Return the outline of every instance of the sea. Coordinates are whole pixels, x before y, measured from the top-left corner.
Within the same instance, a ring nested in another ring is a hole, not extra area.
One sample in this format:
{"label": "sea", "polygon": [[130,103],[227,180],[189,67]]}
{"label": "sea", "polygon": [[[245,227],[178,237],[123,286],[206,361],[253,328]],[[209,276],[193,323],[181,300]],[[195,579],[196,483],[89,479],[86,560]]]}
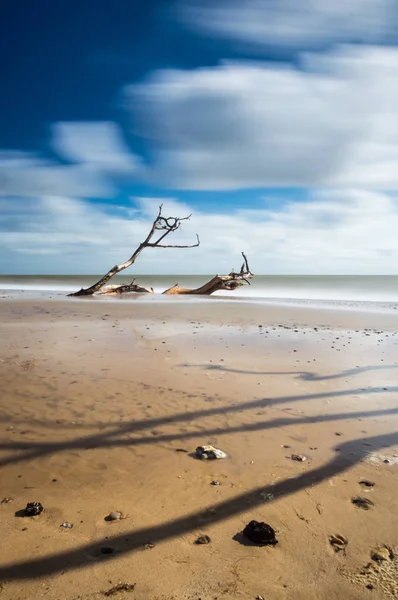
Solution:
{"label": "sea", "polygon": [[[398,302],[398,275],[256,275],[251,281],[251,285],[246,285],[232,292],[221,291],[210,297],[215,300],[257,302],[276,304],[287,303],[298,305],[307,304],[323,306],[330,305],[334,307],[371,309],[380,308],[397,310]],[[98,275],[0,275],[0,298],[46,298],[59,299],[70,293],[95,283],[102,276]],[[177,283],[182,287],[197,288],[210,279],[214,275],[188,275],[136,275],[136,283],[145,287],[153,287],[156,292],[161,292]],[[183,300],[197,301],[206,299],[197,297],[170,297],[139,294],[139,301],[179,301]],[[132,275],[122,275],[114,276],[111,282],[115,284],[130,283]],[[117,299],[129,300],[128,294]],[[108,301],[113,299],[107,295]]]}

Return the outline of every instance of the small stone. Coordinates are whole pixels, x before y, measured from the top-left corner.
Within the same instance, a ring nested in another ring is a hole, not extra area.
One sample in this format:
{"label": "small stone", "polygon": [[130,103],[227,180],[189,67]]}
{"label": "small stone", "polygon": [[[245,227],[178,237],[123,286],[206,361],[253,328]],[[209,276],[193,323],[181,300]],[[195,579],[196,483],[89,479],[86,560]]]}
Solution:
{"label": "small stone", "polygon": [[213,480],[212,482],[211,480],[211,485],[215,486],[219,486],[220,484],[221,483],[217,480]]}
{"label": "small stone", "polygon": [[274,499],[274,495],[272,493],[268,493],[262,492],[259,494],[263,501],[272,501]]}
{"label": "small stone", "polygon": [[35,516],[40,515],[43,510],[44,510],[43,507],[40,502],[31,502],[29,503],[28,503],[24,510],[25,517],[26,516]]}
{"label": "small stone", "polygon": [[391,461],[390,460],[386,458],[383,462],[386,464],[390,464]]}
{"label": "small stone", "polygon": [[113,511],[104,519],[107,521],[113,521],[120,520],[124,518],[125,518],[123,513],[119,511]]}
{"label": "small stone", "polygon": [[264,600],[264,599],[261,595],[257,595],[255,600]]}
{"label": "small stone", "polygon": [[196,454],[197,458],[204,460],[211,459],[209,460],[219,459],[223,459],[227,457],[227,455],[225,452],[210,445],[203,445],[205,446],[200,446],[196,448]]}
{"label": "small stone", "polygon": [[144,549],[152,549],[156,546],[152,543],[147,543],[144,545]]}
{"label": "small stone", "polygon": [[306,461],[307,460],[306,456],[299,454],[292,454],[291,456],[291,460],[302,462]]}
{"label": "small stone", "polygon": [[73,528],[73,524],[68,522],[63,522],[65,523],[62,523],[60,527],[68,529],[72,529]]}
{"label": "small stone", "polygon": [[207,535],[200,535],[195,542],[195,544],[201,545],[208,544],[211,542],[211,538]]}

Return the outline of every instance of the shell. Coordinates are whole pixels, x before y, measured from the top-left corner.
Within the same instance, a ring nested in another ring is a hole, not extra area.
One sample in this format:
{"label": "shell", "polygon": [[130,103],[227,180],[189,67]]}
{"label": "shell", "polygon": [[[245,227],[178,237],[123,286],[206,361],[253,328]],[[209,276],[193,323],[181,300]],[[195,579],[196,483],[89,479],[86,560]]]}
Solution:
{"label": "shell", "polygon": [[385,561],[390,561],[394,556],[390,548],[386,546],[384,546],[372,552],[371,558],[376,561],[380,562]]}

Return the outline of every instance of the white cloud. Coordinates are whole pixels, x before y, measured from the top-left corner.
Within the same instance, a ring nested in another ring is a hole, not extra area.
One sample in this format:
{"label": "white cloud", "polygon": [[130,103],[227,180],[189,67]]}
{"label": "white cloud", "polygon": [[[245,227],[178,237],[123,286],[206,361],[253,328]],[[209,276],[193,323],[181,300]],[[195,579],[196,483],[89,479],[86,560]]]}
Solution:
{"label": "white cloud", "polygon": [[59,162],[32,153],[13,151],[0,151],[0,196],[55,196],[89,198],[102,198],[116,195],[116,178],[121,175],[126,177],[135,178],[144,176],[144,169],[139,158],[130,152],[117,125],[110,122],[77,122],[75,123],[55,123],[52,128],[52,135],[49,142],[62,160],[71,163]]}
{"label": "white cloud", "polygon": [[312,48],[340,42],[388,43],[398,34],[398,0],[217,0],[183,0],[179,5],[178,15],[181,21],[193,29],[208,34],[259,47],[273,46],[287,48]]}
{"label": "white cloud", "polygon": [[395,189],[398,185],[398,49],[344,46],[330,53],[303,55],[300,67],[277,63],[226,63],[220,66],[187,71],[165,70],[154,73],[144,84],[127,87],[126,94],[140,119],[141,134],[153,143],[154,177],[165,185],[191,189],[227,189],[270,186],[341,186],[380,189]]}
{"label": "white cloud", "polygon": [[65,165],[31,154],[19,152],[0,152],[0,196],[29,196],[34,197],[44,195],[67,195],[83,197],[107,197],[115,192],[110,181],[105,179],[100,172],[87,165]]}
{"label": "white cloud", "polygon": [[[187,250],[164,250],[146,249],[139,258],[131,273],[223,273],[240,266],[240,251],[246,251],[253,271],[259,273],[384,273],[395,272],[398,261],[398,199],[390,194],[352,190],[347,192],[319,190],[303,202],[289,202],[278,208],[267,208],[230,210],[227,215],[220,212],[207,213],[175,200],[164,199],[164,214],[183,216],[192,212],[192,218],[173,239],[173,243],[193,243],[196,231],[201,237],[201,247]],[[114,264],[127,259],[135,248],[144,238],[157,212],[161,198],[137,198],[130,209],[116,211],[108,206],[62,197],[17,200],[11,204],[5,200],[0,212],[0,267],[3,272],[52,272],[56,273],[93,272],[105,272]]]}
{"label": "white cloud", "polygon": [[130,152],[119,127],[114,122],[59,122],[54,125],[52,131],[52,145],[61,157],[70,161],[94,166],[101,170],[110,172],[114,171],[135,174],[140,167],[140,160]]}

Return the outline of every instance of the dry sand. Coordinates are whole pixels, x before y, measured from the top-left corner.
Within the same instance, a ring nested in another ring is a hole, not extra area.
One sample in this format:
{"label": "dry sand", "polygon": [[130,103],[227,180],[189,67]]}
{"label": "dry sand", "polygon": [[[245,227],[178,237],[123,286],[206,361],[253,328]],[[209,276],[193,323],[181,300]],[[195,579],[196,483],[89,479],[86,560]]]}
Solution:
{"label": "dry sand", "polygon": [[[398,598],[396,561],[387,562],[372,576],[357,576],[378,546],[398,547],[398,350],[398,315],[243,304],[236,302],[178,300],[170,302],[32,301],[1,301],[0,497],[14,500],[0,505],[1,547],[0,600],[45,598],[61,600],[106,598],[103,593],[120,582],[136,584],[133,592],[115,592],[114,599],[202,600],[255,599],[337,599]],[[275,547],[257,547],[246,543],[240,532],[251,519],[268,522],[276,531],[279,542]],[[190,455],[197,445],[210,443],[228,452],[226,460],[200,461]],[[19,516],[29,501],[41,501],[45,512],[33,518]],[[327,539],[333,533],[348,538],[346,552],[335,552]],[[355,507],[350,500],[359,494],[375,503],[368,511]],[[103,519],[112,510],[122,511],[127,518],[110,523]],[[209,545],[194,545],[200,533],[212,537]],[[291,461],[292,452],[306,455],[306,462]],[[375,487],[365,488],[358,483],[363,478],[375,482]],[[72,522],[73,529],[61,529],[62,522]],[[105,546],[114,550],[110,555],[100,553]]]}

